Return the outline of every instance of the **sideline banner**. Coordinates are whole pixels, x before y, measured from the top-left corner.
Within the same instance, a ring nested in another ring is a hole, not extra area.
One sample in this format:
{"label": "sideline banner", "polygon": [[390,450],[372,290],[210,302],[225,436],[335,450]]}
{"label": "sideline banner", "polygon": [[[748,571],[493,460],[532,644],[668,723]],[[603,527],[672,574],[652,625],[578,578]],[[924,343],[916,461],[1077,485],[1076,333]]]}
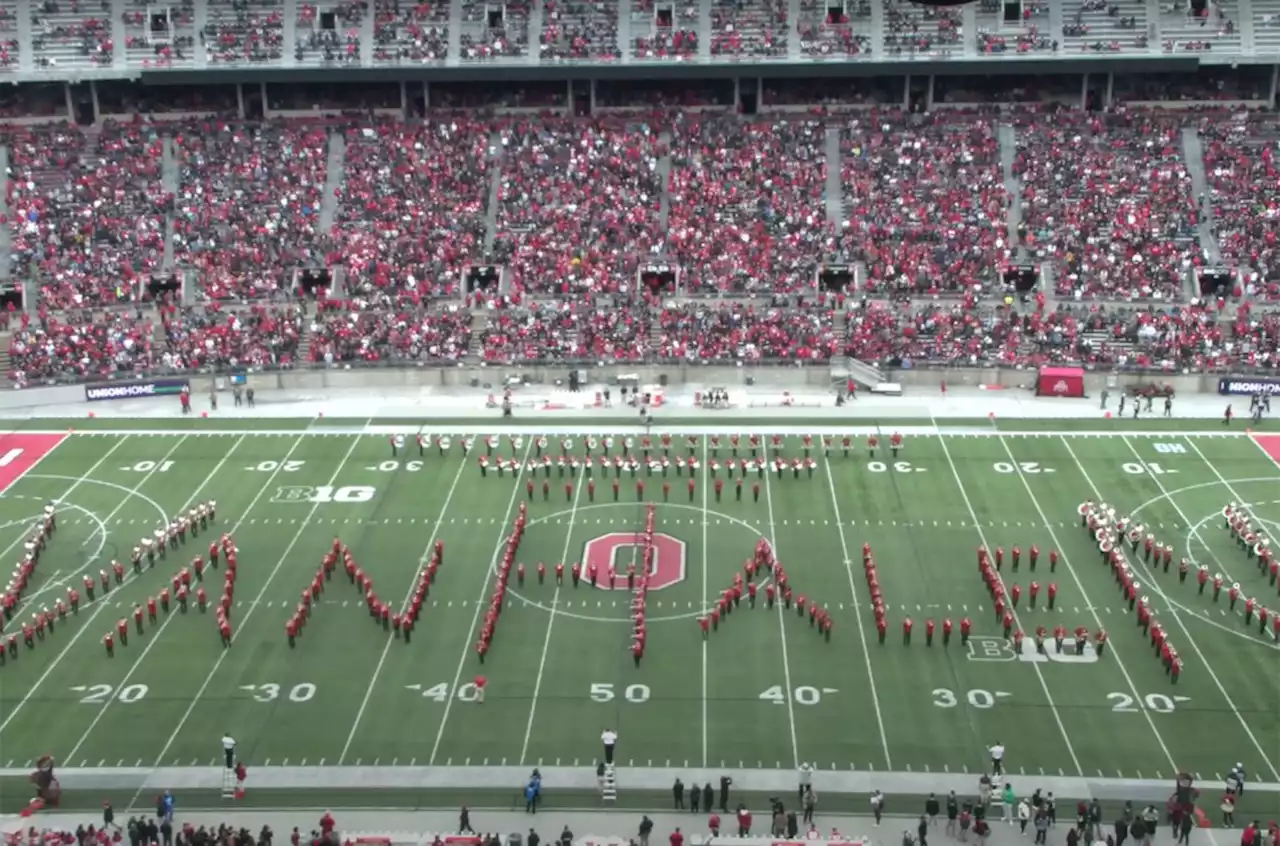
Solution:
{"label": "sideline banner", "polygon": [[1260,393],[1272,395],[1280,394],[1280,379],[1270,378],[1225,377],[1218,380],[1218,392],[1222,395],[1252,395]]}
{"label": "sideline banner", "polygon": [[85,400],[90,402],[98,401],[156,396],[175,396],[190,387],[190,380],[183,378],[155,379],[89,384],[85,386]]}
{"label": "sideline banner", "polygon": [[1038,373],[1037,386],[1037,396],[1047,396],[1079,398],[1084,396],[1083,378],[1084,374],[1083,369],[1076,367],[1041,367]]}

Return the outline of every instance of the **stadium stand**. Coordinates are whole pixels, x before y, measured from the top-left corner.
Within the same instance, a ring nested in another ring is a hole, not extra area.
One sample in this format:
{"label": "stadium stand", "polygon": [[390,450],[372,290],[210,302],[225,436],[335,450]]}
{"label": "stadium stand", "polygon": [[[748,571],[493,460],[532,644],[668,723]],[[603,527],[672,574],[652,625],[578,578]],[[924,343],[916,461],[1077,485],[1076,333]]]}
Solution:
{"label": "stadium stand", "polygon": [[[630,0],[422,0],[183,0],[110,4],[0,0],[0,69],[7,74],[206,71],[317,73],[305,82],[168,85],[23,83],[0,98],[9,244],[0,279],[28,281],[37,298],[22,312],[11,298],[2,307],[13,383],[214,368],[555,361],[810,362],[850,356],[886,365],[1025,366],[1064,363],[1162,370],[1277,367],[1280,207],[1274,158],[1280,142],[1270,64],[1235,66],[1233,57],[1280,43],[1280,0],[1221,0],[1194,7],[1126,0],[1006,3],[981,0],[965,11],[931,10],[900,0]],[[1197,72],[943,75],[947,61],[1080,61],[1119,55],[1214,57]],[[907,76],[792,78],[757,70],[778,62],[853,60],[863,63],[912,57],[930,70]],[[342,69],[370,65],[393,75],[406,68],[467,72],[467,78],[343,83]],[[1009,305],[1003,272],[1012,262],[1040,269],[1045,288]],[[698,79],[613,79],[634,64],[676,74],[687,63]],[[838,293],[818,290],[821,266],[848,266],[851,286]],[[313,297],[294,286],[300,271],[336,271]],[[483,74],[536,62],[539,73],[495,83]],[[1226,287],[1200,289],[1198,272],[1216,263],[1226,273]],[[470,272],[493,266],[498,282],[478,288]],[[653,266],[672,268],[675,282],[645,280]],[[733,77],[697,73],[703,64],[736,69]]]}

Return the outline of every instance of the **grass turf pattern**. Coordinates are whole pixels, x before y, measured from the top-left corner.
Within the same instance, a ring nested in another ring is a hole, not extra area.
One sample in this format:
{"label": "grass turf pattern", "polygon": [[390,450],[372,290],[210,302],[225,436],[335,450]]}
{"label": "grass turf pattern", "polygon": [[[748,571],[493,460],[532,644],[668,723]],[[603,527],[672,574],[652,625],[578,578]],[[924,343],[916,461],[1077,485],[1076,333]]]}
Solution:
{"label": "grass turf pattern", "polygon": [[[72,434],[9,487],[0,501],[0,542],[15,559],[23,533],[49,499],[59,501],[59,527],[28,593],[37,608],[118,558],[162,518],[199,499],[218,500],[218,532],[233,530],[240,563],[232,616],[236,643],[224,652],[209,614],[173,612],[107,659],[100,638],[211,540],[204,536],[91,605],[0,669],[0,766],[21,769],[46,752],[66,766],[208,766],[217,760],[221,733],[230,731],[249,765],[588,765],[599,753],[599,730],[616,727],[623,766],[792,767],[800,760],[828,769],[977,772],[991,742],[1004,741],[1013,772],[1165,779],[1181,768],[1211,778],[1239,759],[1267,781],[1280,781],[1280,722],[1273,672],[1278,647],[1234,611],[1171,574],[1142,575],[1153,605],[1186,663],[1182,680],[1172,686],[1075,514],[1082,499],[1104,500],[1138,517],[1181,555],[1228,575],[1267,606],[1280,606],[1277,589],[1233,543],[1219,516],[1227,501],[1245,502],[1265,532],[1280,522],[1280,471],[1260,439],[1177,433],[909,435],[896,461],[882,443],[873,459],[859,436],[850,454],[813,448],[816,471],[748,478],[740,502],[729,479],[718,502],[709,475],[711,439],[697,437],[694,456],[702,465],[692,499],[673,469],[666,503],[660,477],[639,472],[647,501],[657,502],[657,529],[682,547],[679,577],[648,595],[648,647],[639,669],[631,662],[625,577],[614,590],[537,582],[535,564],[583,561],[592,540],[640,531],[644,512],[629,472],[622,473],[618,502],[598,470],[593,500],[580,474],[569,494],[553,469],[545,502],[540,472],[530,501],[522,479],[479,473],[477,457],[406,447],[394,459],[383,435],[154,432]],[[399,608],[435,538],[445,543],[445,561],[410,644],[372,624],[360,596],[340,575],[327,588],[295,650],[288,647],[283,627],[335,535],[348,545],[382,597]],[[975,563],[982,544],[1025,550],[1021,572],[1001,571],[1006,585],[1021,584],[1020,625],[1106,628],[1107,654],[1092,663],[1011,661]],[[703,643],[695,619],[741,567],[760,537],[773,544],[795,590],[825,606],[835,625],[829,644],[795,612],[739,608]],[[517,557],[528,569],[523,586],[512,581],[494,644],[482,668],[473,647],[496,553],[521,502],[530,517]],[[890,625],[886,643],[878,644],[859,552],[864,542],[873,550]],[[975,623],[971,646],[941,644],[942,619]],[[1032,580],[1058,586],[1055,609],[1027,607]],[[610,553],[622,573],[636,551],[622,544]],[[907,615],[917,623],[912,644],[903,646],[899,625]],[[489,680],[483,706],[471,701],[478,672]],[[803,457],[801,438],[786,437],[784,458]],[[1040,569],[1028,573],[1025,549],[1040,547]],[[926,617],[940,626],[932,648],[923,642]],[[517,457],[534,457],[534,438],[525,436]],[[1062,556],[1056,572],[1046,572],[1051,548]],[[684,439],[676,436],[671,456],[687,456]]]}

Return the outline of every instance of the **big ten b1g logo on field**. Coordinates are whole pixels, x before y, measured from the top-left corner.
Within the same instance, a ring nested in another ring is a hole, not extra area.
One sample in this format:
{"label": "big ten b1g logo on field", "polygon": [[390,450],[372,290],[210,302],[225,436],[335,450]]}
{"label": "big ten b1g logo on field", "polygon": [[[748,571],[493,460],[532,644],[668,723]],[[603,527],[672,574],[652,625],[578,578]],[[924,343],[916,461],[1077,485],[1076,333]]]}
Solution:
{"label": "big ten b1g logo on field", "polygon": [[342,486],[323,485],[319,486],[286,486],[277,488],[271,501],[277,503],[301,503],[316,504],[339,503],[349,504],[370,502],[376,494],[376,489],[371,486]]}
{"label": "big ten b1g logo on field", "polygon": [[1044,663],[1048,662],[1072,664],[1097,663],[1098,656],[1092,643],[1085,642],[1081,651],[1077,653],[1075,643],[1065,643],[1061,651],[1052,640],[1046,640],[1042,653],[1031,638],[1022,641],[1020,651],[1010,641],[998,636],[971,636],[967,644],[969,661],[998,662],[1020,661],[1030,663]]}
{"label": "big ten b1g logo on field", "polygon": [[[625,576],[628,566],[640,564],[645,540],[640,533],[615,532],[593,538],[585,545],[583,567],[588,568],[594,564],[597,572],[602,577],[611,570],[620,577],[611,589],[628,590]],[[654,556],[650,566],[648,586],[649,590],[661,590],[683,581],[686,576],[686,546],[683,541],[664,533],[654,533],[652,541]],[[602,578],[597,582],[597,588],[610,589],[609,580]]]}

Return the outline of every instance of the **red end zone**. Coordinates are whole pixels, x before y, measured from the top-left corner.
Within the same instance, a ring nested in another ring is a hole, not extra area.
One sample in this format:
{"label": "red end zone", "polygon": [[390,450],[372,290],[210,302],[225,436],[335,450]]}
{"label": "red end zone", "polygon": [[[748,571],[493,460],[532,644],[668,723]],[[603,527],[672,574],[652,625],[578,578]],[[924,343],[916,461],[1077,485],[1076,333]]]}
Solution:
{"label": "red end zone", "polygon": [[0,436],[0,493],[7,491],[15,482],[28,472],[66,438],[66,434],[11,434]]}
{"label": "red end zone", "polygon": [[1261,435],[1251,435],[1252,439],[1265,454],[1280,467],[1280,435],[1266,434]]}

